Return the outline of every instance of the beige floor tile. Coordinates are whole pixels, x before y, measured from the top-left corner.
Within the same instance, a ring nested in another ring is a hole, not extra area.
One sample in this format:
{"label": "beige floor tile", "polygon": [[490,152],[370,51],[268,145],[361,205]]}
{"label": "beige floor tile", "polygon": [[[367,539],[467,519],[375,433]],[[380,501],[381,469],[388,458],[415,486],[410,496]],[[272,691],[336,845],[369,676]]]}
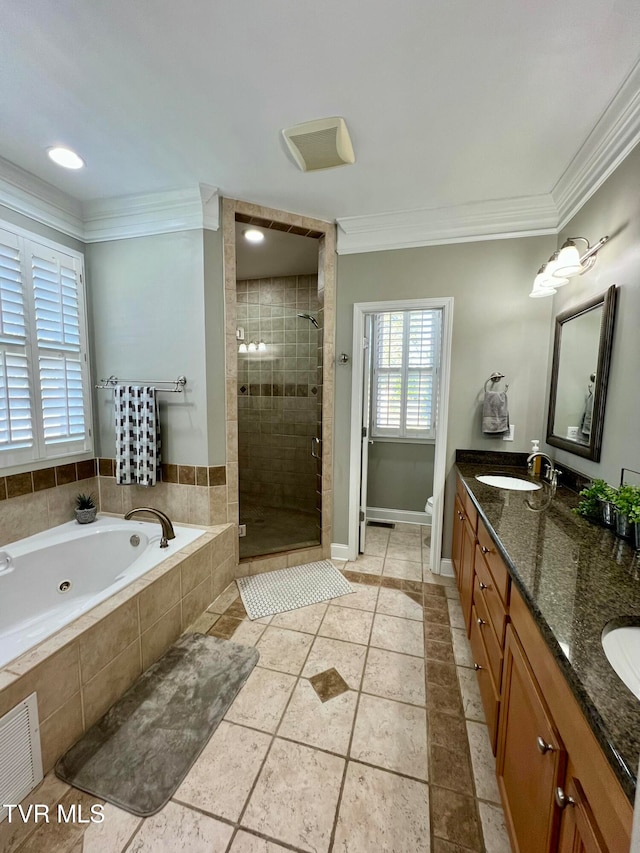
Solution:
{"label": "beige floor tile", "polygon": [[249,646],[255,646],[262,636],[267,626],[256,621],[243,620],[234,631],[232,638],[232,642]]}
{"label": "beige floor tile", "polygon": [[511,853],[511,847],[505,825],[502,807],[486,803],[479,802],[479,806],[484,843],[486,853]]}
{"label": "beige floor tile", "polygon": [[466,633],[466,629],[452,628],[451,632],[453,649],[455,661],[458,666],[473,667],[474,661],[472,651]]}
{"label": "beige floor tile", "polygon": [[278,614],[273,617],[270,624],[274,627],[286,628],[290,630],[304,632],[312,634],[316,633],[328,606],[326,602],[319,603]]}
{"label": "beige floor tile", "polygon": [[452,627],[466,631],[466,626],[462,609],[460,603],[454,599],[449,599],[448,597],[447,602],[449,613],[449,619]]}
{"label": "beige floor tile", "polygon": [[451,588],[456,591],[456,597],[457,595],[457,589],[455,585],[455,578],[443,575],[432,573],[429,568],[429,565],[423,561],[423,582],[436,584],[444,586],[447,588]]}
{"label": "beige floor tile", "polygon": [[344,766],[344,759],[298,744],[276,739],[261,773],[242,820],[242,825],[306,851],[321,853],[328,851]]}
{"label": "beige floor tile", "polygon": [[366,611],[334,606],[332,605],[328,608],[319,630],[319,635],[354,643],[366,645],[369,639],[371,627],[373,620],[373,613]]}
{"label": "beige floor tile", "polygon": [[145,820],[126,853],[224,853],[233,833],[232,827],[205,815],[170,801],[159,813]]}
{"label": "beige floor tile", "polygon": [[474,720],[480,722],[485,722],[485,717],[478,683],[476,674],[474,670],[462,667],[456,667],[461,691],[464,714],[466,719]]}
{"label": "beige floor tile", "polygon": [[385,615],[381,613],[377,613],[374,618],[370,644],[372,646],[414,656],[424,657],[424,634],[422,624],[414,620]]}
{"label": "beige floor tile", "polygon": [[390,532],[390,536],[402,538],[402,537],[411,536],[419,537],[421,532],[421,525],[407,522],[395,522],[395,526]]}
{"label": "beige floor tile", "polygon": [[395,559],[391,557],[385,559],[383,570],[383,576],[420,581],[422,580],[422,564],[419,562],[411,562],[400,559]]}
{"label": "beige floor tile", "polygon": [[287,853],[288,849],[277,844],[258,837],[241,829],[236,836],[228,853]]}
{"label": "beige floor tile", "polygon": [[500,804],[500,797],[497,784],[495,768],[495,761],[492,751],[487,726],[478,722],[466,721],[474,779],[475,779],[476,794],[479,798]]}
{"label": "beige floor tile", "polygon": [[428,777],[428,765],[426,735],[426,713],[424,709],[365,694],[361,694],[350,754],[351,758],[421,779],[426,781]]}
{"label": "beige floor tile", "polygon": [[205,748],[172,798],[203,811],[236,822],[239,817],[255,780],[259,772],[271,741],[270,735],[229,723],[223,720],[218,727]]}
{"label": "beige floor tile", "polygon": [[268,626],[256,646],[260,655],[260,666],[296,675],[300,673],[302,669],[309,650],[314,639],[310,634]]}
{"label": "beige floor tile", "polygon": [[347,752],[356,708],[357,694],[350,690],[323,703],[308,680],[302,678],[297,684],[277,734],[305,744],[343,755]]}
{"label": "beige floor tile", "polygon": [[141,818],[130,814],[108,803],[104,807],[103,815],[105,819],[100,823],[92,823],[88,825],[83,837],[82,853],[121,853],[142,822]]}
{"label": "beige floor tile", "polygon": [[424,663],[422,659],[379,649],[371,648],[368,654],[365,670],[362,689],[366,692],[389,699],[407,702],[416,705],[425,705]]}
{"label": "beige floor tile", "polygon": [[360,572],[368,574],[380,575],[382,573],[383,563],[383,559],[380,557],[365,555],[359,555],[356,561],[346,563],[344,570]]}
{"label": "beige floor tile", "polygon": [[256,667],[232,704],[224,718],[229,721],[255,728],[263,731],[274,733],[283,715],[287,703],[296,681],[295,677],[287,674]]}
{"label": "beige floor tile", "polygon": [[419,538],[409,540],[405,540],[398,542],[394,542],[390,540],[386,553],[386,561],[390,558],[400,560],[421,563],[422,558],[421,553],[421,546]]}
{"label": "beige floor tile", "polygon": [[459,594],[456,584],[448,584],[445,589],[445,594],[447,598],[453,599],[459,602],[460,601]]}
{"label": "beige floor tile", "polygon": [[379,590],[378,586],[357,583],[353,583],[354,593],[349,594],[338,597],[331,600],[331,604],[336,606],[370,611],[374,611],[376,606]]}
{"label": "beige floor tile", "polygon": [[421,606],[405,592],[401,590],[383,588],[380,589],[377,605],[377,612],[398,617],[413,619],[422,622],[423,618],[423,610]]}
{"label": "beige floor tile", "polygon": [[222,614],[228,609],[239,596],[237,585],[234,580],[207,608],[209,612]]}
{"label": "beige floor tile", "polygon": [[386,853],[426,853],[430,850],[428,788],[426,784],[408,779],[354,762],[349,762],[340,808],[333,850],[343,853],[373,853],[379,851]]}
{"label": "beige floor tile", "polygon": [[378,530],[374,528],[368,528],[366,532],[364,553],[366,555],[384,557],[385,555],[389,539],[389,535],[388,531]]}
{"label": "beige floor tile", "polygon": [[338,640],[316,636],[302,673],[304,677],[308,678],[332,668],[337,670],[351,689],[358,690],[360,686],[366,653],[366,647]]}

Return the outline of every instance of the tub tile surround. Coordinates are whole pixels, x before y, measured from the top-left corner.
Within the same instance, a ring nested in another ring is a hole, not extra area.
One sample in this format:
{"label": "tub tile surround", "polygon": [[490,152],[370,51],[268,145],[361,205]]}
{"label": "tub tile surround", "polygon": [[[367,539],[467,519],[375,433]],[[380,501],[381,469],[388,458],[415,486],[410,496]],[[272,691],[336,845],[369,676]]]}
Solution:
{"label": "tub tile surround", "polygon": [[234,526],[226,524],[212,527],[196,540],[170,556],[153,569],[45,641],[8,664],[0,672],[0,717],[32,692],[37,691],[44,768],[46,773],[55,762],[131,685],[153,663],[157,660],[185,629],[202,616],[211,602],[227,587],[236,575],[234,546],[237,539]]}
{"label": "tub tile surround", "polygon": [[[494,761],[485,724],[466,716],[459,685],[463,674],[473,673],[462,637],[453,645],[449,613],[456,610],[458,595],[453,579],[422,583],[407,577],[384,577],[384,559],[378,572],[360,571],[358,560],[343,569],[357,593],[254,622],[248,620],[234,583],[212,602],[205,618],[216,620],[208,630],[213,636],[224,619],[231,641],[254,644],[266,651],[171,802],[155,817],[143,821],[107,805],[103,825],[66,827],[56,853],[88,853],[93,850],[215,850],[224,853],[276,853],[280,850],[364,853],[382,849],[394,853],[410,851],[506,853],[510,850],[495,781]],[[0,848],[15,853],[47,849],[56,827],[31,824],[10,827],[0,824]],[[350,615],[366,614],[370,632],[345,641],[324,636],[323,625],[339,609]],[[79,801],[86,796],[49,775],[28,800],[34,802]],[[320,701],[310,679],[336,670],[348,686]],[[415,688],[409,698],[389,694],[401,658]],[[148,615],[156,616],[155,596],[148,593]],[[419,653],[414,644],[417,625],[425,643]],[[198,572],[192,565],[188,570],[187,584],[195,582]],[[173,595],[168,587],[162,593],[168,604]],[[439,640],[430,639],[435,628]]]}
{"label": "tub tile surround", "polygon": [[237,464],[229,466],[191,466],[168,464],[162,464],[160,481],[151,489],[135,486],[117,486],[115,479],[115,460],[110,458],[96,458],[74,463],[69,463],[0,478],[0,545],[18,540],[74,519],[75,500],[78,493],[92,494],[100,511],[121,515],[135,507],[150,504],[167,513],[174,522],[208,526],[227,523],[228,492],[237,495]]}

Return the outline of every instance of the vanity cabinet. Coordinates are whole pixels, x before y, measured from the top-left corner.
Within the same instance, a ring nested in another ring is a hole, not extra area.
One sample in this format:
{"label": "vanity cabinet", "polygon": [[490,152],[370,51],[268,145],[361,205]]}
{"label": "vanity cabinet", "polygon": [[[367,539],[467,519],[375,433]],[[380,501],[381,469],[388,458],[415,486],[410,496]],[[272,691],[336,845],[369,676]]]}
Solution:
{"label": "vanity cabinet", "polygon": [[454,523],[453,560],[491,742],[496,758],[496,773],[509,833],[515,853],[629,853],[633,809],[519,590],[514,585],[506,565],[462,482],[458,477]]}

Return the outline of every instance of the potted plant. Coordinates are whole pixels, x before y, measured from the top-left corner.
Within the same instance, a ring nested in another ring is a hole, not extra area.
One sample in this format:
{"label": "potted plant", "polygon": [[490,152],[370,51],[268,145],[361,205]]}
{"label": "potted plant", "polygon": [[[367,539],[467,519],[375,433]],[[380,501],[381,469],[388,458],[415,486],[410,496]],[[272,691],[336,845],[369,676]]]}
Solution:
{"label": "potted plant", "polygon": [[78,523],[85,524],[93,522],[96,518],[97,508],[93,496],[81,493],[76,496],[76,505],[75,512]]}
{"label": "potted plant", "polygon": [[629,512],[629,521],[632,526],[633,540],[633,544],[636,551],[640,551],[640,501],[634,505]]}
{"label": "potted plant", "polygon": [[590,485],[579,493],[582,499],[575,510],[576,513],[592,520],[598,521],[609,527],[613,527],[615,523],[613,516],[613,506],[616,490],[601,479],[594,479]]}
{"label": "potted plant", "polygon": [[633,534],[633,523],[630,518],[636,517],[636,510],[640,509],[640,487],[624,484],[616,491],[614,500],[616,525],[616,534],[623,538],[631,539]]}

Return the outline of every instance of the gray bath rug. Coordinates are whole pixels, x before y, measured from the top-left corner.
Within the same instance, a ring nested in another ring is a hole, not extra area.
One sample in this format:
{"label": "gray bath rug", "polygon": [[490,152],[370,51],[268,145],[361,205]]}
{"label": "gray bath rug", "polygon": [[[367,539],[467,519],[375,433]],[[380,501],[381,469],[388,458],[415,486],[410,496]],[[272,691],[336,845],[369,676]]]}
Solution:
{"label": "gray bath rug", "polygon": [[336,567],[328,560],[316,562],[237,579],[239,591],[248,616],[251,620],[303,607],[354,592],[351,585]]}
{"label": "gray bath rug", "polygon": [[56,763],[55,774],[68,784],[101,798],[135,815],[145,817],[155,814],[166,804],[185,777],[256,664],[259,656],[256,649],[201,634],[189,634],[181,637],[67,753]]}

